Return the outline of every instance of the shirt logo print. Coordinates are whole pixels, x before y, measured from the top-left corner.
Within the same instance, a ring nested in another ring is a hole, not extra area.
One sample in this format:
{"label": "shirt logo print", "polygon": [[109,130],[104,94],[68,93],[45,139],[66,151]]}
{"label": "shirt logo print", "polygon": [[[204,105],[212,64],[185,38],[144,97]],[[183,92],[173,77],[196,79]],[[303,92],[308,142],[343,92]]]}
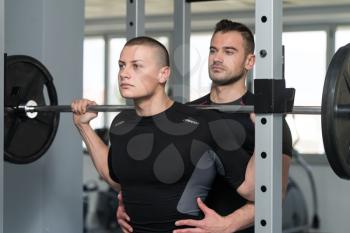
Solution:
{"label": "shirt logo print", "polygon": [[190,123],[190,124],[199,125],[199,121],[198,123],[197,121],[187,118],[183,120],[183,122]]}
{"label": "shirt logo print", "polygon": [[124,122],[125,124],[125,121],[122,121],[115,123],[114,127],[115,126],[116,127],[123,124]]}

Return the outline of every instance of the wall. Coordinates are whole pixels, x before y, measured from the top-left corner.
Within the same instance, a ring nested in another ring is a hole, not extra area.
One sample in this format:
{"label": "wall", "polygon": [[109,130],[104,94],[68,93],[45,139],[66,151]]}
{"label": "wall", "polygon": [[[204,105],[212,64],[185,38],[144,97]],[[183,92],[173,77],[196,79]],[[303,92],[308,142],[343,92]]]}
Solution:
{"label": "wall", "polygon": [[[16,233],[20,232],[31,233],[73,233],[82,232],[82,155],[81,140],[73,126],[70,114],[62,114],[57,135],[51,147],[43,157],[33,163],[25,165],[18,165],[5,163],[4,168],[4,231],[8,233]],[[9,55],[24,54],[37,58],[48,68],[54,79],[60,103],[70,103],[72,99],[82,97],[82,68],[84,17],[84,0],[78,0],[74,1],[68,0],[5,0],[5,50]]]}
{"label": "wall", "polygon": [[[327,163],[322,164],[316,164],[312,165],[312,169],[315,179],[318,198],[318,211],[321,227],[319,232],[342,233],[349,233],[349,220],[350,202],[349,198],[350,188],[350,182],[347,180],[343,180],[336,176]],[[295,180],[301,189],[305,197],[307,204],[310,217],[313,212],[311,187],[305,171],[299,165],[291,165],[290,174]]]}

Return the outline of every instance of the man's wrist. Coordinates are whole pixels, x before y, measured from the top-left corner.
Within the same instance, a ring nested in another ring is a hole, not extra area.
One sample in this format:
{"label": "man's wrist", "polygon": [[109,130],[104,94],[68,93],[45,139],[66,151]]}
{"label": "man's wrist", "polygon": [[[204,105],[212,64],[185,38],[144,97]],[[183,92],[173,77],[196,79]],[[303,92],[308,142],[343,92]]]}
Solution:
{"label": "man's wrist", "polygon": [[74,125],[79,129],[77,130],[81,131],[92,130],[92,128],[90,124],[90,122],[86,123],[78,123]]}
{"label": "man's wrist", "polygon": [[226,225],[225,229],[225,233],[230,233],[235,232],[239,229],[238,228],[235,223],[234,216],[229,215],[224,217],[225,221],[225,225]]}

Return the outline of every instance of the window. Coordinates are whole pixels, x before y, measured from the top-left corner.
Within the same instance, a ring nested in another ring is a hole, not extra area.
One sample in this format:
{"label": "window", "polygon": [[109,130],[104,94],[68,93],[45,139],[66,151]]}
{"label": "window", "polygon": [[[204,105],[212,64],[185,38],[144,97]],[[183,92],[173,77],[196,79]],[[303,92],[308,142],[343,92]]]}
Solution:
{"label": "window", "polygon": [[[104,97],[105,89],[104,84],[105,74],[104,66],[105,62],[104,55],[104,49],[105,43],[103,37],[96,37],[92,38],[86,38],[84,41],[84,48],[83,71],[83,97],[96,101],[99,105],[104,103]],[[101,128],[104,124],[103,119],[103,114],[99,114],[98,118],[91,122],[92,127],[97,128]]]}
{"label": "window", "polygon": [[349,43],[350,43],[350,26],[346,27],[339,27],[336,32],[335,39],[335,46],[336,50],[345,45]]}
{"label": "window", "polygon": [[210,45],[211,33],[209,34],[197,34],[191,35],[190,42],[190,96],[190,100],[194,100],[210,92],[211,81],[208,74],[208,61],[209,49]]}
{"label": "window", "polygon": [[[300,32],[289,32],[283,33],[283,45],[285,45],[285,72],[286,86],[295,88],[296,92],[294,106],[304,105],[309,106],[320,106],[321,103],[324,79],[326,71],[326,31],[302,31]],[[294,148],[301,153],[324,153],[321,129],[321,120],[320,116],[302,115],[288,115],[287,120],[291,129],[294,143]]]}
{"label": "window", "polygon": [[[106,103],[108,104],[115,105],[124,105],[125,103],[125,99],[120,95],[118,87],[118,62],[121,50],[126,42],[126,38],[113,38],[109,40],[108,74],[108,81],[106,89],[108,94],[107,95],[107,99]],[[110,124],[113,119],[117,113],[113,112],[109,113],[106,113],[107,120],[106,123],[108,128]]]}

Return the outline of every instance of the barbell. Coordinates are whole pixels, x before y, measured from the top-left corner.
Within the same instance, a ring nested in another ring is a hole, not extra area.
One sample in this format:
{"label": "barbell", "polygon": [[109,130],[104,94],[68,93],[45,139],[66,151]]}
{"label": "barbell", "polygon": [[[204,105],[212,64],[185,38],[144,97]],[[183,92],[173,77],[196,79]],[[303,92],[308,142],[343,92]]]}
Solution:
{"label": "barbell", "polygon": [[[72,112],[71,105],[42,106],[38,106],[36,102],[30,99],[25,105],[21,105],[12,107],[5,107],[6,112],[22,112],[26,114],[30,118],[35,118],[39,112]],[[195,108],[207,110],[217,110],[225,112],[248,113],[254,112],[254,105],[188,105]],[[117,112],[134,109],[134,106],[122,105],[97,105],[93,106],[88,106],[86,111],[93,112]],[[319,115],[321,114],[321,106],[294,106],[291,112],[285,112],[287,113],[296,114]],[[341,105],[343,106],[338,106],[337,115],[344,116],[350,113],[350,109],[349,106]]]}
{"label": "barbell", "polygon": [[[5,151],[5,160],[10,162],[23,164],[35,161],[45,153],[53,141],[56,134],[59,123],[60,112],[71,112],[71,105],[58,105],[57,95],[52,76],[42,63],[32,57],[21,55],[7,56],[5,68],[5,107],[4,111],[5,115],[4,145]],[[294,106],[291,112],[285,113],[298,114],[312,114],[321,115],[323,141],[326,154],[331,167],[338,176],[344,179],[350,179],[350,55],[350,44],[340,48],[333,57],[328,67],[324,83],[321,106]],[[248,113],[254,112],[254,106],[218,105],[192,105],[202,109],[214,109],[227,112]],[[133,106],[117,105],[97,105],[88,107],[88,111],[103,112],[119,112],[124,110],[133,109]]]}

